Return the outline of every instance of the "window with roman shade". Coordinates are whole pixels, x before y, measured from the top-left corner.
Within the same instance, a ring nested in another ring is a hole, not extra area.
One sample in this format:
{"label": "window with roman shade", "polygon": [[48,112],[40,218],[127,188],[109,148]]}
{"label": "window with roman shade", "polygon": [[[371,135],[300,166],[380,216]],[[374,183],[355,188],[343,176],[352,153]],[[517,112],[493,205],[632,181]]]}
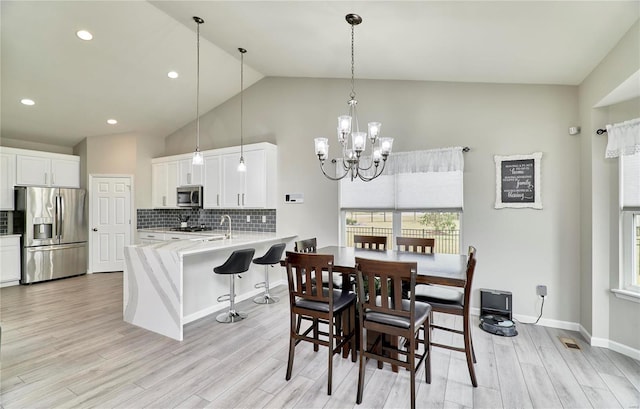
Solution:
{"label": "window with roman shade", "polygon": [[352,181],[346,178],[340,181],[340,207],[344,209],[396,209],[400,210],[419,209],[428,209],[450,211],[463,211],[463,179],[464,161],[462,147],[396,153],[392,153],[388,159],[384,173],[376,179],[370,182]]}

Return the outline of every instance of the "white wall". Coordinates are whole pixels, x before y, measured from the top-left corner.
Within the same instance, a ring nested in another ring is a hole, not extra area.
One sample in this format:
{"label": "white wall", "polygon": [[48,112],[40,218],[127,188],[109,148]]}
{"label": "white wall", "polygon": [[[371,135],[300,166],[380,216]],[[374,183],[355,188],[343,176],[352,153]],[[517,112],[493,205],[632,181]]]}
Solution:
{"label": "white wall", "polygon": [[604,158],[607,137],[596,135],[595,131],[611,121],[621,120],[629,112],[628,104],[615,107],[593,108],[600,100],[640,68],[640,21],[638,21],[609,53],[579,87],[579,108],[582,126],[581,173],[582,198],[581,203],[581,221],[584,228],[581,244],[581,273],[582,277],[580,322],[594,345],[611,346],[623,351],[627,348],[635,350],[635,355],[640,354],[640,329],[638,318],[640,314],[640,304],[616,298],[609,290],[617,283],[619,273],[618,218],[617,194],[618,190],[617,161]]}
{"label": "white wall", "polygon": [[[541,86],[360,80],[356,85],[360,121],[379,120],[383,123],[383,134],[395,137],[394,151],[403,151],[467,145],[472,149],[465,156],[465,198],[463,247],[473,243],[478,249],[478,264],[474,287],[513,291],[515,314],[537,317],[539,306],[535,291],[536,284],[547,284],[549,291],[544,318],[578,323],[580,316],[580,217],[580,137],[568,135],[567,127],[578,125],[577,86]],[[266,78],[245,91],[245,143],[268,141],[278,144],[279,154],[278,180],[280,197],[277,211],[278,231],[296,233],[302,238],[317,236],[320,246],[338,243],[337,184],[322,177],[313,149],[313,137],[329,136],[332,156],[338,152],[334,136],[337,116],[346,111],[349,89],[349,81],[325,79]],[[542,192],[543,210],[521,209],[494,209],[495,179],[493,155],[523,154],[542,151]],[[201,118],[201,148],[206,149],[239,144],[239,104],[236,96]],[[192,151],[195,144],[195,127],[191,124],[166,138],[167,155]],[[284,193],[305,193],[304,205],[285,205],[282,200]],[[480,299],[475,291],[473,303],[477,307]]]}

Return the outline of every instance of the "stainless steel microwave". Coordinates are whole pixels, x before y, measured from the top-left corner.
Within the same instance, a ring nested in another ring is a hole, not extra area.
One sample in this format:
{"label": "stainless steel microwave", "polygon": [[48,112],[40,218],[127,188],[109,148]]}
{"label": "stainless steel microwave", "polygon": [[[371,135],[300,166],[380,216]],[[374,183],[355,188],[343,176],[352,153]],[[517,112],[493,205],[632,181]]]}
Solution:
{"label": "stainless steel microwave", "polygon": [[203,204],[203,186],[197,185],[192,186],[183,186],[177,187],[177,198],[176,202],[178,207],[198,208],[202,208]]}

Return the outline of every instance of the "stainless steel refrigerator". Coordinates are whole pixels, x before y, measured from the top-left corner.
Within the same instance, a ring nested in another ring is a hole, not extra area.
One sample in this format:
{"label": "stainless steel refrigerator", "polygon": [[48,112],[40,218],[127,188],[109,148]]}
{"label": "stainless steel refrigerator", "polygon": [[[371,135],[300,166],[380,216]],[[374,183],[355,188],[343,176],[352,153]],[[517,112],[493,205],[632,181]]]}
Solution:
{"label": "stainless steel refrigerator", "polygon": [[85,189],[36,187],[15,187],[14,232],[22,234],[22,258],[21,283],[26,284],[87,273],[87,198]]}

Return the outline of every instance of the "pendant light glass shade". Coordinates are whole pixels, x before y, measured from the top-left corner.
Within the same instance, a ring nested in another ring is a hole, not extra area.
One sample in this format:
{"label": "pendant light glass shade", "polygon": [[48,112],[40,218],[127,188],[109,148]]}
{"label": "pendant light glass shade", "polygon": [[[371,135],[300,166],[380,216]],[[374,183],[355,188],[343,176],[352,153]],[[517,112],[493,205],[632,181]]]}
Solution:
{"label": "pendant light glass shade", "polygon": [[196,147],[192,159],[192,165],[203,165],[203,156],[199,148],[199,142],[200,138],[199,134],[200,130],[199,117],[199,101],[200,79],[200,25],[204,23],[204,21],[201,17],[194,16],[193,18],[197,25],[197,60],[196,67],[197,65],[196,78]]}

